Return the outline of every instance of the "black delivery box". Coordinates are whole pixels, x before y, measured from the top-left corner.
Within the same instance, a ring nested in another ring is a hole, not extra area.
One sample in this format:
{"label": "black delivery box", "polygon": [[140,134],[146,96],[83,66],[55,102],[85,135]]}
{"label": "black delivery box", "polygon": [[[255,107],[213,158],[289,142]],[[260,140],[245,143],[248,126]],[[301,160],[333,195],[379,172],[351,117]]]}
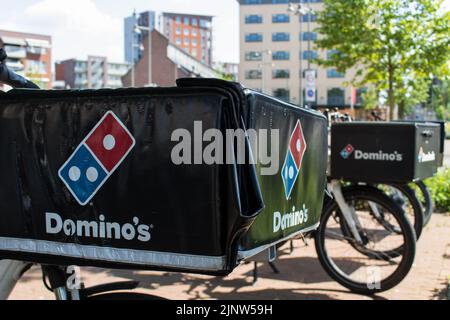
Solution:
{"label": "black delivery box", "polygon": [[439,125],[440,127],[440,150],[438,156],[437,154],[437,159],[438,167],[442,167],[444,165],[445,149],[446,132],[445,127],[445,121],[441,120],[396,120],[399,122],[405,122],[420,123],[424,124],[429,123],[435,123]]}
{"label": "black delivery box", "polygon": [[[111,89],[74,91],[13,90],[0,96],[0,258],[61,265],[73,264],[102,267],[200,272],[210,274],[228,274],[241,261],[297,234],[318,228],[326,180],[327,144],[326,119],[317,112],[300,108],[244,88],[237,84],[211,79],[186,79],[178,81],[178,87],[170,88]],[[228,144],[224,137],[229,133],[244,133]],[[270,144],[271,130],[276,133],[274,143]],[[217,156],[212,163],[206,155]],[[254,140],[253,132],[262,133]],[[264,134],[270,142],[265,145]]]}
{"label": "black delivery box", "polygon": [[349,123],[337,123],[332,125],[331,134],[331,178],[365,182],[393,182],[406,183],[412,181],[425,179],[432,176],[437,172],[438,164],[438,155],[440,151],[440,125],[431,123],[393,122],[353,122]]}

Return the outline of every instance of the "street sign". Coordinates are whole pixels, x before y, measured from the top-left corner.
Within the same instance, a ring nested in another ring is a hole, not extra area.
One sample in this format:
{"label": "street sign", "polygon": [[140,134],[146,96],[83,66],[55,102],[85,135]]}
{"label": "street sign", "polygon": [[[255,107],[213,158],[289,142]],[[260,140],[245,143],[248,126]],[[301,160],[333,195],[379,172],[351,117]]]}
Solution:
{"label": "street sign", "polygon": [[306,70],[305,72],[306,86],[309,87],[316,87],[316,77],[315,70]]}
{"label": "street sign", "polygon": [[315,70],[306,70],[305,73],[306,86],[305,91],[305,101],[308,102],[316,102],[316,77]]}
{"label": "street sign", "polygon": [[308,102],[316,102],[316,88],[314,87],[306,87],[305,91],[306,93],[305,101]]}

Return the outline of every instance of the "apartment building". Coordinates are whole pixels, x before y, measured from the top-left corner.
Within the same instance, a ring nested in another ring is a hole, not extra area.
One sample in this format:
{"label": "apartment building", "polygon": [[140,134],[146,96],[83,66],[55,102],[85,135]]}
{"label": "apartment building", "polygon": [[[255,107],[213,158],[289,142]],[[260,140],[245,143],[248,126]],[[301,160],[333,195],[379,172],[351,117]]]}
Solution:
{"label": "apartment building", "polygon": [[187,52],[191,55],[207,65],[212,65],[212,16],[198,15],[192,15],[176,13],[162,13],[162,21],[161,32],[168,38],[171,43],[176,45]]}
{"label": "apartment building", "polygon": [[6,63],[10,69],[34,82],[42,88],[47,89],[52,88],[52,72],[51,68],[52,46],[52,40],[51,36],[3,30],[0,30],[0,47],[4,48],[8,56]]}
{"label": "apartment building", "polygon": [[219,76],[217,72],[208,65],[200,61],[181,48],[170,42],[168,38],[155,29],[150,34],[143,37],[142,44],[145,53],[135,65],[133,71],[131,68],[123,78],[124,86],[129,87],[134,86],[138,87],[149,86],[160,86],[167,87],[176,85],[176,79],[186,77],[197,77],[214,78]]}
{"label": "apartment building", "polygon": [[130,63],[139,61],[145,54],[143,50],[143,39],[147,36],[149,31],[157,30],[169,39],[170,43],[175,45],[184,50],[190,55],[202,62],[208,65],[212,65],[212,16],[183,14],[184,13],[166,13],[168,12],[157,13],[153,11],[148,11],[137,14],[135,12],[132,16],[125,18],[124,24],[125,34],[125,60]]}
{"label": "apartment building", "polygon": [[111,88],[119,88],[123,86],[122,81],[122,77],[126,74],[130,67],[130,64],[126,63],[121,63],[109,62],[106,57],[88,56],[87,60],[71,59],[55,63],[55,81],[64,81],[66,87],[77,89],[88,89]]}
{"label": "apartment building", "polygon": [[[156,13],[153,11],[148,11],[137,14],[135,12],[134,14],[124,19],[124,41],[125,61],[129,63],[135,63],[139,61],[142,57],[143,52],[142,47],[143,38],[148,35],[148,32],[154,30],[157,24],[156,17]],[[136,31],[136,26],[144,27],[144,29],[137,29]]]}
{"label": "apartment building", "polygon": [[[310,61],[318,56],[326,57],[334,53],[315,49],[314,42],[320,35],[314,31],[318,26],[316,22],[316,13],[323,9],[323,0],[238,0],[240,7],[240,55],[239,78],[241,82],[248,87],[273,95],[279,98],[296,104],[300,104],[302,93],[304,104],[306,100],[305,88],[307,82],[306,75],[312,74],[306,70],[312,70],[316,77],[316,91],[307,93],[312,97],[311,106],[322,107],[340,107],[350,107],[355,90],[343,84],[352,78],[354,71],[350,70],[344,75],[331,68],[319,67]],[[297,4],[300,2],[313,10],[309,13],[304,15],[296,15],[288,10],[289,3]],[[363,89],[357,90],[356,106],[361,104],[361,95]]]}

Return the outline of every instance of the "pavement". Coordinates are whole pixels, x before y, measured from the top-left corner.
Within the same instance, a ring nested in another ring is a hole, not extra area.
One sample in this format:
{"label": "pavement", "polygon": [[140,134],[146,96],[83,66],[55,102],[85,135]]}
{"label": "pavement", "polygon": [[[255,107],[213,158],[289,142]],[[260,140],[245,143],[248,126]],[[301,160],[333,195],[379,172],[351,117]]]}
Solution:
{"label": "pavement", "polygon": [[450,168],[450,139],[447,139],[445,142],[445,147],[444,162],[444,166]]}
{"label": "pavement", "polygon": [[[284,299],[309,300],[313,299],[338,300],[369,300],[373,299],[426,300],[447,299],[448,291],[448,278],[450,274],[450,214],[435,214],[430,223],[424,230],[423,234],[417,245],[417,251],[414,265],[408,276],[397,287],[373,297],[369,297],[353,294],[330,279],[322,269],[317,259],[313,241],[306,247],[302,241],[295,241],[295,249],[293,254],[282,256],[276,264],[281,273],[275,274],[266,263],[259,263],[259,279],[256,284],[252,285],[253,264],[240,265],[231,275],[224,277],[216,277],[188,274],[159,272],[111,270],[107,269],[87,268],[81,268],[82,281],[88,286],[114,281],[137,280],[141,282],[141,286],[137,291],[168,299],[185,299],[189,300],[200,299],[213,299],[228,300],[232,299],[247,300],[252,299],[273,300]],[[38,299],[43,300],[54,299],[53,295],[43,287],[40,269],[35,267],[24,275],[11,294],[10,299]]]}
{"label": "pavement", "polygon": [[[108,282],[128,280],[139,280],[141,285],[137,291],[168,299],[184,299],[189,300],[200,299],[241,300],[258,299],[267,300],[290,299],[303,300],[307,299],[346,300],[392,299],[401,300],[440,300],[450,299],[449,283],[450,279],[450,213],[445,214],[434,214],[429,224],[425,229],[417,245],[415,262],[409,274],[397,287],[373,297],[369,297],[353,294],[330,279],[319,264],[312,240],[307,247],[302,241],[295,241],[295,249],[293,253],[281,257],[277,264],[280,273],[276,275],[266,263],[259,263],[259,279],[253,286],[253,264],[241,265],[228,277],[215,277],[199,275],[175,273],[100,269],[94,268],[81,268],[82,281],[88,286],[103,284]],[[41,280],[42,276],[39,267],[32,267],[21,279],[9,298],[15,300],[41,300],[54,299],[52,293],[46,290]],[[445,166],[450,167],[450,140],[446,140]]]}

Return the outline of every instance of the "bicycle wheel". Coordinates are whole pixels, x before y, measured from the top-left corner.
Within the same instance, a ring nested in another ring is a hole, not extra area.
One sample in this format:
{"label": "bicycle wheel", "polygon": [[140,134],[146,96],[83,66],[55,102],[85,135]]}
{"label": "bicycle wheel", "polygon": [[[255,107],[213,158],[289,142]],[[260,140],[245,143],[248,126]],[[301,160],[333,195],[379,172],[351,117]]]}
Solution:
{"label": "bicycle wheel", "polygon": [[420,191],[421,195],[419,195],[420,202],[423,209],[424,221],[424,226],[426,226],[429,222],[432,216],[434,206],[432,198],[430,193],[427,187],[424,182],[420,180],[420,181],[415,182],[415,184],[418,188]]}
{"label": "bicycle wheel", "polygon": [[[328,274],[336,281],[353,292],[363,294],[373,294],[391,289],[403,280],[411,269],[414,260],[416,239],[414,230],[401,209],[394,201],[377,189],[369,187],[354,187],[343,190],[344,197],[353,212],[358,232],[364,242],[358,243],[351,234],[340,210],[336,202],[331,201],[325,206],[321,218],[321,224],[315,235],[315,244],[320,263]],[[400,232],[386,229],[372,214],[370,204],[376,204],[383,212],[386,221],[400,230]],[[394,252],[397,248],[401,248],[399,252]]]}
{"label": "bicycle wheel", "polygon": [[[406,184],[378,184],[377,188],[381,190],[399,205],[403,210],[409,219],[414,228],[416,235],[417,241],[420,237],[423,229],[424,223],[424,212],[420,203],[413,189]],[[383,223],[382,221],[379,222]]]}

